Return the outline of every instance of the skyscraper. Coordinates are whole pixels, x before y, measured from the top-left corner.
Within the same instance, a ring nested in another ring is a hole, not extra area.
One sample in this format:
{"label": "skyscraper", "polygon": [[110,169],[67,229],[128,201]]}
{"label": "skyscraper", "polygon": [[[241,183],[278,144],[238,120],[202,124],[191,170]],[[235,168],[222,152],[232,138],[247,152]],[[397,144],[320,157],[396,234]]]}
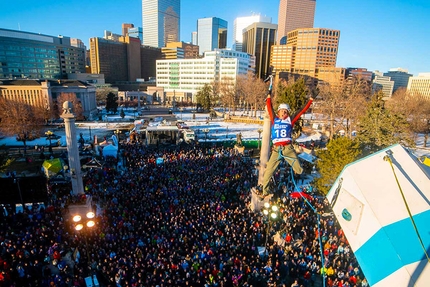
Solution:
{"label": "skyscraper", "polygon": [[196,45],[197,45],[197,31],[193,31],[191,34],[191,44]]}
{"label": "skyscraper", "polygon": [[277,25],[275,24],[259,22],[256,22],[243,29],[243,44],[242,51],[255,56],[255,73],[259,78],[263,78],[267,77],[270,65],[271,51],[271,46],[275,44]]}
{"label": "skyscraper", "polygon": [[228,23],[224,20],[216,17],[209,18],[204,18],[198,19],[197,24],[197,43],[199,47],[199,54],[201,55],[208,51],[212,51],[215,49],[222,49],[226,48],[227,44],[227,27]]}
{"label": "skyscraper", "polygon": [[287,72],[319,78],[322,72],[331,71],[336,65],[340,32],[339,30],[326,29],[322,28],[301,28],[288,32],[287,41],[286,45],[273,45],[271,53],[271,64],[273,67],[273,72]]}
{"label": "skyscraper", "polygon": [[254,15],[250,16],[244,17],[239,17],[234,20],[233,31],[233,49],[237,51],[242,51],[243,35],[243,30],[250,25],[256,22],[262,22],[271,23],[272,21],[271,17],[269,17],[258,15]]}
{"label": "skyscraper", "polygon": [[405,88],[408,86],[409,78],[413,76],[413,75],[408,73],[408,70],[407,70],[400,68],[395,68],[391,69],[382,75],[390,77],[392,81],[394,81],[393,93],[397,91],[400,88]]}
{"label": "skyscraper", "polygon": [[315,12],[316,0],[280,0],[278,16],[278,25],[277,44],[280,44],[283,37],[287,36],[287,33],[293,30],[300,28],[312,28],[314,24],[314,18]]}
{"label": "skyscraper", "polygon": [[180,0],[142,0],[142,17],[143,39],[143,44],[149,46],[161,48],[170,42],[178,42],[180,34]]}
{"label": "skyscraper", "polygon": [[133,27],[128,29],[128,34],[130,37],[139,38],[141,43],[143,43],[143,29],[140,27]]}
{"label": "skyscraper", "polygon": [[105,76],[106,83],[115,83],[119,81],[135,81],[139,78],[143,78],[148,79],[155,76],[155,60],[161,58],[161,49],[147,46],[141,46],[140,40],[133,37],[128,36],[124,37],[120,37],[119,41],[108,40],[100,38],[90,38],[90,45],[91,73],[96,74],[104,74]]}

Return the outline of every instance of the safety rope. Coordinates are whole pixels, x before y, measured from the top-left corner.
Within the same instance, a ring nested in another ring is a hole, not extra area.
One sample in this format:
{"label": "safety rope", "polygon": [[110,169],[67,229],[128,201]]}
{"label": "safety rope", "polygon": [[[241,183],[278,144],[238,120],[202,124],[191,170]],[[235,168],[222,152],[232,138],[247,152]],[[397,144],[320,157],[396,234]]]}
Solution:
{"label": "safety rope", "polygon": [[420,235],[414,219],[411,212],[403,191],[396,174],[395,171],[392,161],[391,157],[389,155],[385,155],[383,159],[389,162],[393,172],[395,178],[404,203],[413,226],[424,253],[425,254],[428,261],[430,263],[430,259],[425,247],[425,246]]}
{"label": "safety rope", "polygon": [[321,235],[320,216],[320,215],[314,206],[309,202],[307,198],[303,196],[301,192],[300,192],[296,183],[294,179],[294,173],[293,166],[296,160],[295,158],[288,157],[284,155],[282,153],[281,149],[279,149],[278,153],[278,160],[284,159],[284,160],[288,159],[292,160],[292,163],[290,164],[291,172],[290,171],[292,181],[296,190],[298,190],[299,193],[301,197],[317,216],[317,220],[318,224],[317,223],[318,231],[318,238],[320,247],[321,265],[321,274],[323,283],[323,287],[325,287],[325,266],[322,241]]}

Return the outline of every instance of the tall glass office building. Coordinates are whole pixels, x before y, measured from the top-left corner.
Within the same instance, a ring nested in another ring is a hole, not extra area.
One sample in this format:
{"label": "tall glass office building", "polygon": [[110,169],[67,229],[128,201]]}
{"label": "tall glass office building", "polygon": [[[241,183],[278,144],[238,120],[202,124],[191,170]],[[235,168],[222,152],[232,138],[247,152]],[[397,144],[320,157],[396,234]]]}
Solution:
{"label": "tall glass office building", "polygon": [[197,43],[199,47],[199,54],[202,55],[206,52],[215,50],[216,49],[223,49],[227,47],[227,30],[228,22],[222,19],[215,17],[207,18],[198,19],[197,26]]}
{"label": "tall glass office building", "polygon": [[0,78],[7,79],[27,78],[38,79],[67,79],[67,74],[80,73],[85,73],[85,48],[72,46],[70,37],[61,36],[57,37],[33,33],[4,29],[0,29]]}
{"label": "tall glass office building", "polygon": [[142,18],[143,40],[143,45],[161,48],[161,47],[165,47],[166,43],[179,41],[180,33],[180,0],[142,0]]}

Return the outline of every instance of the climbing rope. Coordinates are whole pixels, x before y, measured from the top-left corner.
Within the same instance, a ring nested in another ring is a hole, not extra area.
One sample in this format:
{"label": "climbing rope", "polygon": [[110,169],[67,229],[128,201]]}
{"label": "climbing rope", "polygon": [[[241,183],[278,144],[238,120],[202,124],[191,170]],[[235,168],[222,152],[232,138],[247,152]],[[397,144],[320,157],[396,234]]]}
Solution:
{"label": "climbing rope", "polygon": [[288,163],[287,158],[293,161],[290,165],[291,170],[290,175],[291,173],[291,180],[296,190],[298,190],[301,197],[305,202],[317,216],[317,218],[318,238],[320,247],[321,265],[321,274],[323,283],[323,287],[325,287],[325,266],[322,241],[321,235],[320,216],[320,215],[314,206],[309,202],[307,198],[303,196],[298,187],[294,179],[294,173],[293,166],[296,160],[295,158],[288,157],[283,155],[281,151],[281,149],[279,149],[279,151],[278,160],[285,159]]}
{"label": "climbing rope", "polygon": [[413,226],[424,253],[425,254],[428,261],[430,263],[430,259],[423,242],[416,225],[415,220],[414,220],[408,204],[396,174],[395,171],[392,160],[390,155],[386,155],[383,159],[389,162],[393,172],[395,178],[404,203]]}

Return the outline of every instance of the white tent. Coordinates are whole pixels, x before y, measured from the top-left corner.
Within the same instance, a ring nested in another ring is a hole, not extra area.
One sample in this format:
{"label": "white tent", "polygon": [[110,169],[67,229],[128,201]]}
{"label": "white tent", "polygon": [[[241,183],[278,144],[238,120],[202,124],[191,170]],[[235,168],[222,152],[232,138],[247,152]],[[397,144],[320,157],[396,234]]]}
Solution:
{"label": "white tent", "polygon": [[118,152],[118,147],[117,147],[113,145],[108,145],[104,147],[103,148],[102,153],[104,157],[112,156],[113,157],[117,158]]}
{"label": "white tent", "polygon": [[346,166],[338,177],[327,197],[340,224],[370,285],[374,287],[384,287],[429,286],[430,278],[430,265],[427,257],[430,251],[430,179],[418,160],[400,145],[394,145]]}

